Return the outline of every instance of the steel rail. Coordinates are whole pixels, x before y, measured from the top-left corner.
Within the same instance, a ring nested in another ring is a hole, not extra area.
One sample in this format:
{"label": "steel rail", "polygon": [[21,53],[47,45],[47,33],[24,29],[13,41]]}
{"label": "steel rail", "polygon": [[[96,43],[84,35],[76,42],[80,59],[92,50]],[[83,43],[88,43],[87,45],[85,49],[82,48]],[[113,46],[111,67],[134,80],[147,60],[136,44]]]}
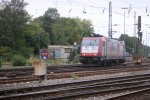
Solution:
{"label": "steel rail", "polygon": [[[78,93],[78,96],[82,94],[82,95],[86,93],[86,95],[89,94],[98,92],[98,91],[102,93],[107,92],[121,90],[131,89],[142,88],[142,89],[148,87],[150,88],[150,84],[145,84],[148,82],[150,82],[150,79],[149,78],[146,80],[133,81],[128,82],[129,80],[126,82],[125,81],[121,83],[116,82],[116,83],[101,84],[87,85],[83,86],[79,86],[77,85],[72,87],[64,88],[49,90],[34,92],[19,94],[7,96],[1,96],[0,98],[2,99],[19,98],[19,99],[27,97],[28,98],[32,96],[33,97],[38,97],[50,95],[49,99],[68,98],[72,97],[77,96]],[[73,94],[70,94],[71,93]]]}
{"label": "steel rail", "polygon": [[56,88],[55,89],[60,87],[64,87],[73,86],[74,84],[78,84],[78,86],[81,85],[89,85],[93,84],[91,85],[102,84],[106,84],[110,83],[109,84],[122,82],[131,81],[129,82],[140,80],[147,80],[145,79],[150,78],[150,74],[145,74],[143,75],[130,76],[120,77],[113,78],[103,79],[98,79],[94,80],[84,81],[69,83],[58,84],[54,85],[50,85],[38,87],[30,87],[20,88],[14,89],[0,90],[0,96],[7,94],[7,95],[13,93],[25,93],[29,91],[29,92],[33,91],[32,92],[40,90],[39,91],[42,89],[52,89]]}
{"label": "steel rail", "polygon": [[135,91],[132,91],[115,96],[111,97],[110,97],[104,100],[124,100],[130,97],[130,98],[136,95],[146,93],[144,92],[149,92],[150,90],[150,88],[147,88],[139,90]]}
{"label": "steel rail", "polygon": [[[135,71],[146,70],[150,69],[149,65],[150,65],[150,64],[144,64],[146,65],[140,65],[140,68],[139,66],[137,67],[133,67],[129,66],[131,67],[127,67],[121,68],[123,67],[119,68],[109,69],[111,67],[108,67],[107,71],[106,69],[102,70],[94,71],[83,71],[75,72],[61,73],[47,74],[47,79],[51,79],[62,78],[70,78],[72,74],[76,75],[80,77],[87,76],[102,74],[107,74],[121,72],[128,72]],[[18,78],[20,77],[16,78],[0,79],[0,84],[6,84],[15,83],[24,82],[37,81],[37,77],[35,76],[27,76],[29,77]]]}

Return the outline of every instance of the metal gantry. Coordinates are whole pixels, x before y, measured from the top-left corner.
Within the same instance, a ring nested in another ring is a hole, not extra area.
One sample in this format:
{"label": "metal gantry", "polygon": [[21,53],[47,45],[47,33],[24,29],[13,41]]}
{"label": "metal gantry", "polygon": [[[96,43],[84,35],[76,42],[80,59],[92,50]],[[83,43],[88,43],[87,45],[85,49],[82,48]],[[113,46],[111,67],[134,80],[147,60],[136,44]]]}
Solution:
{"label": "metal gantry", "polygon": [[110,1],[109,4],[109,18],[108,31],[108,38],[112,38],[112,5]]}

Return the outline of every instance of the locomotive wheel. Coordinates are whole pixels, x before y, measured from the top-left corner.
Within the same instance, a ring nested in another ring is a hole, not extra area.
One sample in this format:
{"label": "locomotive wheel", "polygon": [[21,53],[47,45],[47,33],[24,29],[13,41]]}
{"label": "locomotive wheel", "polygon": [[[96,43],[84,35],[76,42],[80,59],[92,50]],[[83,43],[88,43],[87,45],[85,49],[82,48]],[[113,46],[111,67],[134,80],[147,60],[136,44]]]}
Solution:
{"label": "locomotive wheel", "polygon": [[103,60],[101,63],[101,66],[105,66],[105,62]]}
{"label": "locomotive wheel", "polygon": [[83,64],[87,64],[87,62],[85,61],[80,62]]}
{"label": "locomotive wheel", "polygon": [[110,60],[109,64],[110,63],[109,65],[112,66],[112,61]]}

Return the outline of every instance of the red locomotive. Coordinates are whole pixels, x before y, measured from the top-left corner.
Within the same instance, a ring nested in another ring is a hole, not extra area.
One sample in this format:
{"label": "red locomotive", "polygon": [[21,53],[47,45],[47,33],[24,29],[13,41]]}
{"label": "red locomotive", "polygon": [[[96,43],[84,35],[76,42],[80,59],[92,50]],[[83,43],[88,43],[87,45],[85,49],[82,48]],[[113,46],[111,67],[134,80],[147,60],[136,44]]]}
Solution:
{"label": "red locomotive", "polygon": [[97,64],[99,63],[103,65],[111,65],[113,63],[124,63],[125,61],[125,45],[124,41],[120,41],[116,39],[109,39],[103,36],[98,36],[100,37],[84,37],[82,40],[80,50],[80,62],[84,64]]}

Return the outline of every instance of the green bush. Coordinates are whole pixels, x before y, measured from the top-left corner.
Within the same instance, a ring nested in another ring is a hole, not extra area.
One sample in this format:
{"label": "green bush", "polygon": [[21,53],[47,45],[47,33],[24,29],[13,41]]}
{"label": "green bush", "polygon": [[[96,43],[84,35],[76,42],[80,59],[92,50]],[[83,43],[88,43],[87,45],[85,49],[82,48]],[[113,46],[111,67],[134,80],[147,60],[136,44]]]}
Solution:
{"label": "green bush", "polygon": [[0,59],[0,68],[2,65],[2,61]]}
{"label": "green bush", "polygon": [[13,51],[10,49],[12,48],[0,46],[0,51],[1,63],[2,61],[6,62],[4,61],[8,62],[6,61],[11,61],[12,55],[13,55]]}
{"label": "green bush", "polygon": [[68,60],[69,58],[69,62],[76,63],[80,62],[79,61],[79,56],[77,50],[73,50],[70,54]]}
{"label": "green bush", "polygon": [[26,60],[24,56],[17,54],[19,55],[14,55],[12,61],[13,66],[25,66],[26,62]]}

